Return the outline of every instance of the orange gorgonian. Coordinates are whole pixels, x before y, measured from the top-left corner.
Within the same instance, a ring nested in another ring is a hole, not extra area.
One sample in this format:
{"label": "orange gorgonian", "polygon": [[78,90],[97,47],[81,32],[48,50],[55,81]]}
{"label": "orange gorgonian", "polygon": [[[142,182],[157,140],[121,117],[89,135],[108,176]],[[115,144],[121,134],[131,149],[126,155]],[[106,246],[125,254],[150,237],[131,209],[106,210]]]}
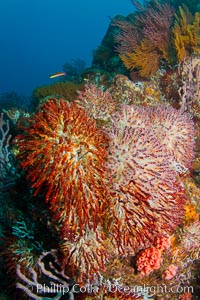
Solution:
{"label": "orange gorgonian", "polygon": [[27,177],[32,183],[32,188],[35,188],[34,196],[41,191],[45,192],[45,200],[50,204],[50,208],[61,225],[61,235],[71,240],[78,235],[82,236],[86,227],[95,230],[98,222],[100,221],[107,202],[106,192],[107,188],[104,182],[104,175],[105,171],[104,164],[107,155],[108,141],[108,137],[96,125],[95,121],[87,116],[86,111],[73,103],[69,103],[62,100],[51,99],[46,102],[38,113],[32,117],[28,126],[23,133],[17,136],[16,140],[19,150],[19,157],[21,160],[21,167],[27,171]]}

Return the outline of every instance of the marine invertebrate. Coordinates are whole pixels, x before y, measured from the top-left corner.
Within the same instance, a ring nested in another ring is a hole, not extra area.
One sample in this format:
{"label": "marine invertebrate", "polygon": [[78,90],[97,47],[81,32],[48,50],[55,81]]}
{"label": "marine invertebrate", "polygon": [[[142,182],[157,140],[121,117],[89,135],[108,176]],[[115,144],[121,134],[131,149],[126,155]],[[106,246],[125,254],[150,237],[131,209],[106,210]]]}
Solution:
{"label": "marine invertebrate", "polygon": [[62,98],[68,101],[73,101],[77,95],[77,90],[81,90],[83,88],[83,84],[76,84],[72,82],[56,82],[50,85],[47,85],[36,88],[33,92],[33,105],[36,105],[37,107],[38,108],[44,104],[47,99],[46,98],[46,97],[57,98]]}
{"label": "marine invertebrate", "polygon": [[22,291],[28,296],[32,299],[60,299],[65,294],[72,295],[71,286],[73,282],[71,278],[66,275],[66,270],[62,266],[57,256],[57,250],[50,250],[52,251],[42,253],[37,259],[35,268],[24,268],[19,264],[17,265],[16,270],[17,282],[16,287]]}
{"label": "marine invertebrate", "polygon": [[174,8],[164,1],[160,2],[152,0],[147,7],[146,11],[136,16],[136,19],[142,29],[143,38],[148,40],[158,53],[160,53],[161,57],[167,61],[169,60],[170,37],[170,28],[173,20],[174,12]]}
{"label": "marine invertebrate", "polygon": [[[11,283],[16,282],[16,267],[18,264],[24,269],[33,268],[36,266],[36,262],[38,254],[44,251],[43,244],[36,234],[34,229],[21,217],[15,224],[12,228],[12,234],[5,230],[5,237],[1,238],[0,256],[4,259],[4,263],[10,278]],[[6,216],[8,221],[11,216]]]}
{"label": "marine invertebrate", "polygon": [[140,252],[137,257],[137,263],[136,261],[138,271],[140,271],[140,274],[143,275],[149,275],[152,271],[160,268],[162,261],[161,255],[161,251],[153,247],[149,248],[148,248]]}
{"label": "marine invertebrate", "polygon": [[172,156],[171,162],[174,168],[180,173],[184,173],[187,169],[192,167],[192,162],[195,155],[194,151],[195,143],[195,132],[194,123],[190,115],[179,110],[164,105],[160,105],[151,109],[152,117],[152,126],[155,131],[156,136],[160,142]]}
{"label": "marine invertebrate", "polygon": [[180,98],[180,107],[181,111],[187,111],[191,113],[194,117],[200,118],[200,57],[198,56],[193,56],[186,59],[181,63],[180,62],[178,70],[180,78],[181,84],[181,85],[178,90]]}
{"label": "marine invertebrate", "polygon": [[167,270],[165,270],[164,275],[165,280],[169,280],[171,279],[176,275],[178,267],[176,265],[172,264],[168,266]]}
{"label": "marine invertebrate", "polygon": [[199,220],[198,220],[187,226],[185,226],[181,235],[179,238],[181,243],[181,247],[183,251],[191,253],[190,254],[190,259],[198,259],[199,257],[200,251],[199,247],[200,239],[200,224]]}
{"label": "marine invertebrate", "polygon": [[82,91],[78,91],[78,96],[75,101],[79,106],[84,108],[87,112],[89,117],[91,117],[95,119],[95,120],[107,122],[110,120],[111,114],[115,111],[117,103],[112,99],[112,96],[108,90],[104,91],[103,91],[101,87],[97,87],[93,84],[89,84],[91,85],[85,85],[84,90]]}
{"label": "marine invertebrate", "polygon": [[195,261],[199,260],[200,254],[199,243],[200,225],[199,221],[196,221],[191,224],[185,226],[181,228],[178,228],[176,235],[176,239],[174,244],[172,247],[172,259],[171,263],[177,266],[178,267],[176,277],[177,280],[184,282],[189,281],[194,278],[194,271],[198,273],[198,271],[194,269],[198,268],[198,263],[196,266]]}
{"label": "marine invertebrate", "polygon": [[169,236],[159,236],[155,238],[154,244],[155,248],[156,248],[162,251],[168,249],[170,247],[171,243],[171,241]]}
{"label": "marine invertebrate", "polygon": [[115,127],[119,129],[119,130],[123,130],[125,127],[130,128],[128,127],[135,128],[140,128],[144,129],[151,124],[150,121],[150,109],[143,106],[129,105],[121,105],[121,110],[115,113],[113,118],[112,121]]}
{"label": "marine invertebrate", "polygon": [[181,294],[178,299],[181,300],[192,300],[192,294],[190,292],[186,292],[182,294]]}
{"label": "marine invertebrate", "polygon": [[5,261],[6,266],[8,273],[11,278],[15,279],[15,273],[17,264],[20,264],[24,269],[29,268],[35,266],[36,257],[36,253],[41,250],[42,250],[42,246],[38,243],[38,245],[36,241],[34,244],[34,240],[29,239],[25,239],[25,238],[21,239],[14,237],[7,237],[4,242],[4,248],[6,245],[6,251],[1,251],[1,256],[3,256]]}
{"label": "marine invertebrate", "polygon": [[173,8],[168,4],[151,1],[145,10],[139,13],[135,13],[135,17],[132,22],[128,22],[118,21],[114,22],[114,25],[119,27],[120,31],[119,35],[116,36],[116,42],[118,43],[117,50],[119,55],[127,69],[136,69],[141,76],[149,78],[157,72],[160,66],[161,59],[168,61],[170,60],[169,50],[170,46],[170,25],[171,27],[174,12]]}
{"label": "marine invertebrate", "polygon": [[114,21],[112,21],[112,25],[118,27],[119,29],[119,31],[117,35],[116,33],[115,40],[117,44],[116,49],[116,51],[121,54],[130,53],[131,53],[138,43],[139,41],[139,37],[141,34],[140,30],[139,29],[135,24],[135,23],[122,20],[114,19]]}
{"label": "marine invertebrate", "polygon": [[107,189],[104,180],[105,169],[104,164],[107,154],[108,138],[96,125],[94,120],[89,118],[84,110],[73,103],[68,103],[63,100],[51,99],[44,104],[41,110],[30,120],[29,126],[25,129],[24,133],[17,136],[15,141],[18,146],[20,153],[18,157],[21,161],[21,167],[27,170],[27,177],[32,183],[31,187],[35,189],[35,196],[41,191],[45,192],[45,198],[49,205],[50,210],[54,213],[55,218],[61,225],[61,230],[62,236],[73,240],[75,235],[83,235],[86,226],[90,229],[96,229],[97,224],[100,220],[108,201],[106,194]]}
{"label": "marine invertebrate", "polygon": [[180,5],[178,14],[176,14],[176,19],[172,32],[174,36],[174,41],[173,39],[175,50],[176,48],[177,57],[179,62],[183,61],[184,59],[185,58],[193,53],[200,53],[200,48],[199,50],[200,42],[199,33],[200,15],[197,11],[194,16],[194,18],[186,6],[181,6]]}
{"label": "marine invertebrate", "polygon": [[143,107],[144,114],[140,114],[142,108],[130,107],[125,106],[124,111],[113,120],[113,126],[110,131],[110,146],[107,167],[112,178],[113,183],[111,204],[112,214],[114,218],[113,227],[113,243],[117,244],[119,251],[123,251],[128,245],[135,249],[139,246],[143,246],[153,239],[153,235],[161,233],[161,235],[174,229],[181,219],[183,215],[183,204],[185,199],[183,186],[176,179],[176,173],[172,168],[170,163],[171,155],[159,142],[154,132],[151,127],[151,123],[145,117],[145,110]]}
{"label": "marine invertebrate", "polygon": [[189,202],[186,206],[185,204],[184,210],[185,208],[185,218],[184,222],[187,224],[191,223],[198,220],[199,217],[194,205],[190,203]]}
{"label": "marine invertebrate", "polygon": [[177,172],[182,173],[186,172],[188,169],[192,167],[192,163],[195,155],[194,149],[195,145],[195,132],[194,123],[190,115],[181,111],[166,105],[160,105],[149,107],[139,107],[132,105],[125,105],[122,109],[120,114],[118,114],[114,122],[118,123],[118,126],[125,128],[125,126],[135,128],[137,127],[144,128],[148,126],[152,131],[159,142],[165,149],[166,153],[172,156],[168,157],[168,161],[171,165]]}
{"label": "marine invertebrate", "polygon": [[[170,240],[169,236],[157,236],[153,244],[155,246],[148,248],[147,248],[139,252],[136,263],[137,267],[138,270],[141,271],[141,275],[149,275],[153,270],[158,269],[160,268],[162,261],[161,254],[162,256],[162,251],[163,251],[169,248],[171,243]],[[170,279],[175,275],[177,268],[176,266],[172,265],[165,271],[165,279]]]}
{"label": "marine invertebrate", "polygon": [[75,239],[73,243],[66,239],[62,240],[61,248],[63,255],[63,261],[65,265],[71,266],[72,269],[76,268],[77,270],[81,270],[81,276],[87,276],[87,278],[91,278],[94,276],[94,272],[102,271],[105,270],[105,265],[108,260],[109,256],[106,242],[106,238],[102,227],[98,226],[95,231],[86,229],[84,234],[82,237]]}
{"label": "marine invertebrate", "polygon": [[[173,156],[166,140],[175,137],[170,130],[169,123],[174,121],[169,117],[173,114],[177,117],[174,111],[163,106],[156,108],[137,107],[133,105],[123,106],[120,112],[112,114],[110,126],[105,133],[95,122],[93,118],[89,118],[85,110],[76,103],[69,103],[63,100],[51,99],[45,103],[40,112],[31,118],[29,124],[24,128],[24,132],[16,137],[16,142],[20,153],[18,157],[22,160],[21,165],[27,172],[27,178],[32,182],[31,186],[35,189],[34,195],[43,192],[56,221],[59,225],[59,230],[62,241],[61,246],[63,257],[63,264],[68,265],[72,268],[80,269],[81,274],[93,273],[104,268],[109,256],[106,246],[108,238],[116,254],[128,252],[133,254],[146,247],[151,248],[152,244],[159,252],[169,245],[167,235],[174,230],[181,221],[184,213],[185,191],[172,166]],[[181,142],[186,138],[189,133],[180,130]],[[177,126],[184,126],[184,122],[180,121]],[[186,112],[180,114],[186,116]]]}
{"label": "marine invertebrate", "polygon": [[149,78],[153,76],[158,71],[160,63],[161,55],[156,51],[154,46],[146,39],[142,41],[140,45],[138,45],[134,48],[134,52],[128,52],[124,54],[119,55],[121,59],[126,67],[126,68],[131,70],[135,68],[139,69],[139,73],[142,77],[146,77]]}
{"label": "marine invertebrate", "polygon": [[11,154],[9,150],[11,136],[10,131],[9,121],[7,120],[4,125],[4,115],[5,114],[1,113],[0,118],[0,179],[2,180],[12,171],[12,167],[10,159]]}

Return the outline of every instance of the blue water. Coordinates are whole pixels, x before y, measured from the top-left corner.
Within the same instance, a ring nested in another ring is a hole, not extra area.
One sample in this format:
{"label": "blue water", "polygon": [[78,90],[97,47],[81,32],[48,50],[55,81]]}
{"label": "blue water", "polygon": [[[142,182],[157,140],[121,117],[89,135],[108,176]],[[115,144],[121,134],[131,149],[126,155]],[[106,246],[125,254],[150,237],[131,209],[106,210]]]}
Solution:
{"label": "blue water", "polygon": [[7,92],[14,91],[20,94],[31,95],[33,89],[39,86],[50,83],[49,74],[62,70],[62,65],[74,58],[84,59],[89,66],[92,59],[92,52],[100,44],[110,22],[110,18],[118,14],[126,15],[133,11],[133,6],[130,0],[75,0],[0,0],[0,35],[1,39],[0,54],[0,94]]}

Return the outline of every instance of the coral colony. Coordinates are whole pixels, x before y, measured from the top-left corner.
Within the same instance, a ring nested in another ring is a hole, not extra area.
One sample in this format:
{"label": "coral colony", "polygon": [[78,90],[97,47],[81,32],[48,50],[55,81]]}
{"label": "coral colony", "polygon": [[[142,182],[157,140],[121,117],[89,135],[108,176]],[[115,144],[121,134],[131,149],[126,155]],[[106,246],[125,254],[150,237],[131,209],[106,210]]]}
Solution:
{"label": "coral colony", "polygon": [[[151,0],[146,2],[132,1],[137,9],[127,18],[121,16],[111,21],[107,36],[111,36],[111,42],[103,45],[93,54],[96,64],[84,71],[83,80],[87,78],[86,84],[65,83],[39,88],[35,91],[35,111],[26,114],[21,110],[17,121],[13,122],[10,112],[0,116],[0,188],[6,200],[3,204],[6,215],[1,214],[3,234],[1,252],[4,268],[8,275],[7,283],[10,299],[166,299],[178,300],[198,299],[199,291],[198,274],[200,250],[200,114],[200,17],[198,1],[159,1]],[[11,168],[16,171],[12,174],[13,184],[8,185]]]}
{"label": "coral colony", "polygon": [[9,170],[11,167],[10,160],[9,145],[11,137],[10,133],[9,135],[10,126],[9,128],[9,123],[8,119],[4,124],[4,115],[5,114],[1,113],[0,120],[0,176],[1,180],[5,179],[7,174],[8,174]]}

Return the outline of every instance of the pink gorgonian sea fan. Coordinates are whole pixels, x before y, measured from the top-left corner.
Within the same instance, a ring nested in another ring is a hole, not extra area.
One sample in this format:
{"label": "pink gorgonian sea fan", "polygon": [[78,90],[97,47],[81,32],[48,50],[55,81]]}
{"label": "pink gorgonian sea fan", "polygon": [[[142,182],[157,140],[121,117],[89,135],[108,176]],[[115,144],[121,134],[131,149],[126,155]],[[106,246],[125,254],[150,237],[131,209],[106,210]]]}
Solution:
{"label": "pink gorgonian sea fan", "polygon": [[93,276],[95,272],[105,270],[105,265],[109,258],[108,247],[106,242],[106,238],[103,229],[99,226],[97,226],[96,230],[90,230],[86,229],[84,235],[76,241],[71,242],[68,240],[64,239],[61,244],[61,249],[64,256],[64,264],[68,265],[69,264],[74,267],[78,268],[81,273],[87,275],[87,279]]}
{"label": "pink gorgonian sea fan", "polygon": [[167,158],[174,169],[179,173],[183,173],[192,167],[192,162],[195,156],[195,133],[194,122],[191,117],[189,113],[178,110],[166,105],[160,105],[153,107],[140,107],[133,105],[123,105],[121,112],[116,114],[115,122],[122,128],[126,126],[134,128],[138,127],[141,128],[150,127],[160,144],[164,146],[166,152],[172,156]]}
{"label": "pink gorgonian sea fan", "polygon": [[159,141],[172,156],[171,162],[174,168],[180,173],[184,172],[186,170],[191,168],[193,160],[195,156],[194,147],[195,149],[195,132],[194,123],[189,113],[181,111],[165,105],[161,105],[159,106],[151,108],[151,118],[152,126]]}
{"label": "pink gorgonian sea fan", "polygon": [[[137,118],[141,118],[141,122],[136,122],[137,126],[128,126],[128,119],[127,114],[123,111],[119,122],[119,116],[113,119],[113,125],[109,132],[110,136],[110,145],[107,166],[112,179],[113,185],[112,191],[113,195],[111,207],[114,220],[113,223],[113,241],[118,247],[121,252],[128,246],[134,247],[147,245],[155,238],[155,234],[166,234],[174,230],[181,221],[183,214],[183,207],[185,200],[185,193],[182,185],[176,178],[176,171],[172,168],[170,163],[171,155],[161,143],[156,136],[151,124],[151,119],[144,118],[144,114],[139,114],[135,106]],[[123,120],[126,125],[123,127]]]}
{"label": "pink gorgonian sea fan", "polygon": [[85,85],[85,86],[83,91],[78,91],[78,95],[76,100],[75,101],[78,105],[86,110],[89,117],[93,118],[97,121],[102,121],[106,122],[110,120],[111,114],[116,110],[117,104],[112,98],[111,93],[107,90],[104,91],[101,87],[97,87],[93,84]]}

